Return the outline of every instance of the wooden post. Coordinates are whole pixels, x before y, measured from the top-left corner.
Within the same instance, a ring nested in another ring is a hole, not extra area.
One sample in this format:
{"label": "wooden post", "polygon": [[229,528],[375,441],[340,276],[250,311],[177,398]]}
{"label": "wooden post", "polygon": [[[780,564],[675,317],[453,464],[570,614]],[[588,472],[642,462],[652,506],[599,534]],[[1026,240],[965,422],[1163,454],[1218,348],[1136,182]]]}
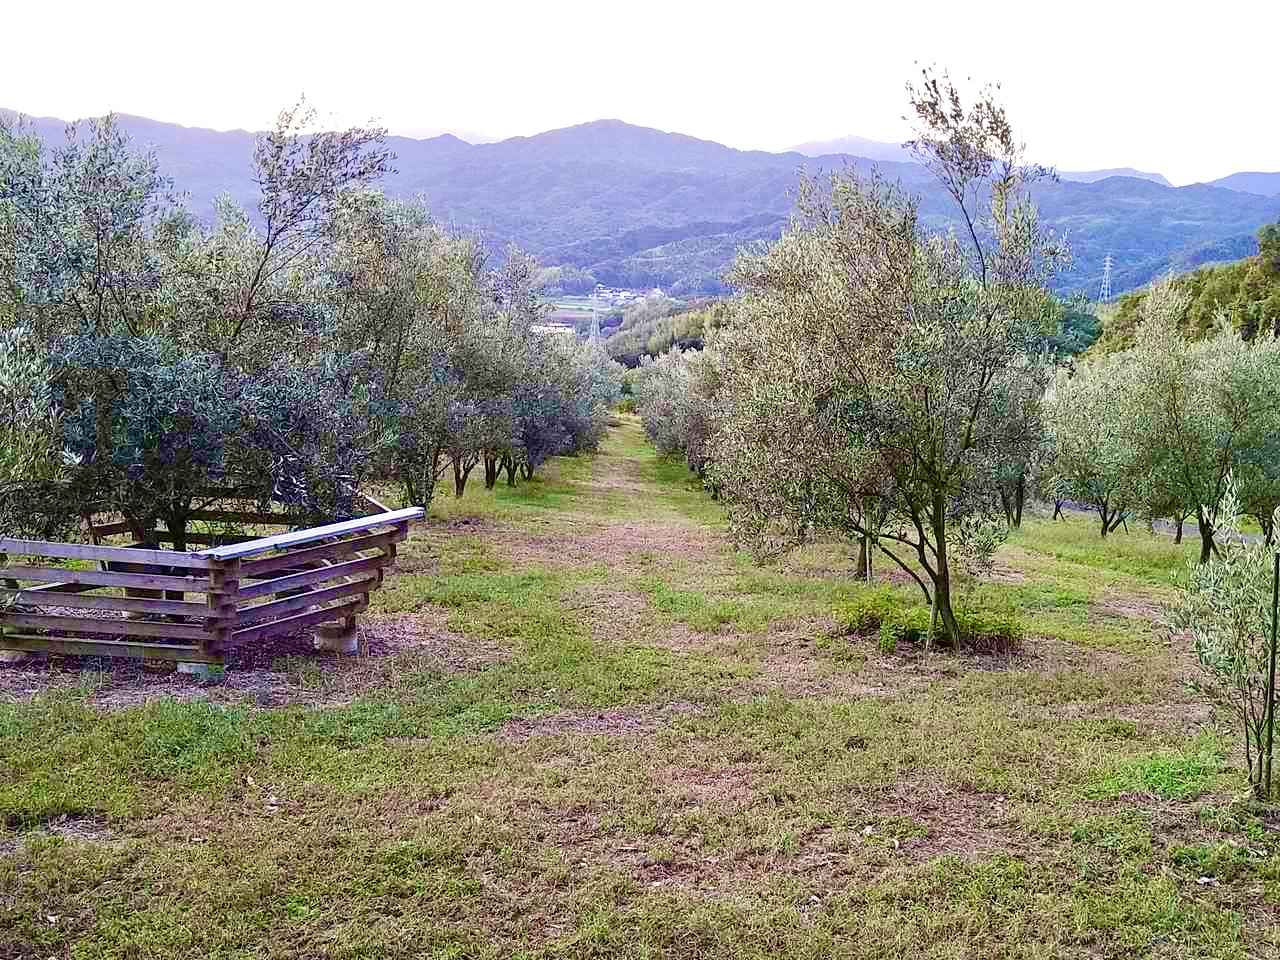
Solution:
{"label": "wooden post", "polygon": [[[209,610],[207,635],[201,646],[206,653],[222,657],[231,640],[231,635],[236,626],[240,571],[241,560],[237,559],[214,561],[209,572],[209,591],[207,597],[207,605]],[[189,668],[182,672],[194,672]]]}
{"label": "wooden post", "polygon": [[[0,663],[20,663],[31,655],[23,651],[16,651],[3,649],[4,623],[0,618]],[[10,586],[16,590],[17,582],[10,580],[0,581],[0,586]],[[0,552],[0,567],[7,566],[7,554]],[[3,613],[3,600],[0,600],[0,613]]]}

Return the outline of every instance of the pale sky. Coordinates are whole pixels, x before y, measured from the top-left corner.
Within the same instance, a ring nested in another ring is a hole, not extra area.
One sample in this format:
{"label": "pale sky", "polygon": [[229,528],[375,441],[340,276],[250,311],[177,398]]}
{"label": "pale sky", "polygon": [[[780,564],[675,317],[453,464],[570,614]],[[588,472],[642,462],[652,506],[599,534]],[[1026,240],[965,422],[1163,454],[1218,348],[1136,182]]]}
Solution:
{"label": "pale sky", "polygon": [[414,136],[446,130],[500,139],[607,117],[692,135],[739,147],[779,150],[797,143],[854,134],[887,141],[904,138],[904,85],[921,62],[948,66],[956,77],[1000,81],[1011,118],[1034,158],[1067,170],[1123,166],[1161,172],[1180,185],[1243,170],[1280,171],[1280,3],[1268,0],[1074,2],[1057,6],[1024,2],[750,2],[606,2],[428,0],[418,3],[146,0],[0,0],[6,42],[0,61],[0,106],[35,115],[75,118],[115,110],[198,127],[262,129],[303,91],[334,125],[377,119],[396,133]]}

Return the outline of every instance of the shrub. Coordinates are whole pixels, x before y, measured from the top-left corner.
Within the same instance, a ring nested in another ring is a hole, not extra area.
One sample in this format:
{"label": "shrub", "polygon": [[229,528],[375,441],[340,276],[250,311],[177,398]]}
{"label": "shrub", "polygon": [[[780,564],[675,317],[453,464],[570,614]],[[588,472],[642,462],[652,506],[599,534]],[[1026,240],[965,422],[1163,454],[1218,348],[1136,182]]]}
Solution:
{"label": "shrub", "polygon": [[849,633],[865,634],[877,630],[883,621],[891,617],[895,611],[904,606],[906,602],[899,594],[890,588],[880,587],[861,593],[835,610],[835,621]]}
{"label": "shrub", "polygon": [[[861,594],[835,610],[836,622],[848,633],[866,636],[876,635],[882,652],[893,653],[902,644],[923,644],[929,632],[930,608],[921,604],[908,602],[898,591],[882,587]],[[970,609],[963,608],[957,611],[957,620],[964,643],[974,650],[989,653],[1003,653],[1018,648],[1025,637],[1025,628],[1015,611],[1008,607],[983,605]],[[945,642],[945,637],[940,630],[935,630],[934,642]]]}

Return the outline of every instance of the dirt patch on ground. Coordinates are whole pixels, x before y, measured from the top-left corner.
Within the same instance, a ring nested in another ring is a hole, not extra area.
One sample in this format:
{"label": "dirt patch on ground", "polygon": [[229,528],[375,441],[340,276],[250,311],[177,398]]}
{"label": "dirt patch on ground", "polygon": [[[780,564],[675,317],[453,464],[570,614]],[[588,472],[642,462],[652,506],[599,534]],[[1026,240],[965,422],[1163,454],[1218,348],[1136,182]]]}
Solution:
{"label": "dirt patch on ground", "polygon": [[[713,897],[738,897],[759,884],[784,875],[817,882],[819,889],[833,892],[948,856],[976,861],[999,854],[1027,857],[1043,856],[1043,849],[1027,835],[1003,797],[955,787],[930,789],[902,781],[883,790],[852,796],[839,828],[822,824],[796,830],[787,850],[763,850],[745,837],[739,845],[708,847],[699,831],[670,830],[657,837],[621,835],[605,826],[601,816],[589,808],[566,810],[540,809],[537,817],[543,840],[562,851],[569,862],[587,871],[604,865],[628,875],[644,889],[666,888]],[[743,812],[763,802],[756,774],[750,767],[732,765],[726,768],[671,768],[654,811],[661,821],[680,813],[704,807]],[[820,900],[813,900],[805,909],[820,909]]]}
{"label": "dirt patch on ground", "polygon": [[654,629],[653,617],[647,600],[642,594],[624,589],[611,582],[590,581],[574,585],[567,591],[563,601],[566,610],[584,619],[598,639],[619,642],[633,641],[639,636],[646,638]]}
{"label": "dirt patch on ground", "polygon": [[569,711],[536,718],[511,720],[497,732],[500,737],[518,741],[536,737],[570,734],[585,736],[625,736],[656,731],[680,717],[696,716],[704,712],[704,708],[692,703],[679,701],[659,706],[614,709],[602,711]]}
{"label": "dirt patch on ground", "polygon": [[891,698],[915,694],[936,681],[952,678],[967,672],[994,672],[1033,668],[1039,658],[1026,650],[1011,654],[964,653],[958,658],[946,649],[937,649],[927,657],[917,647],[905,646],[893,653],[882,652],[875,637],[838,635],[833,621],[814,621],[788,631],[775,632],[767,637],[768,650],[762,661],[760,674],[737,687],[738,698],[780,694],[789,698],[874,697]]}
{"label": "dirt patch on ground", "polygon": [[118,842],[119,838],[104,822],[90,817],[76,817],[64,815],[55,819],[49,820],[32,829],[0,838],[0,853],[13,853],[21,846],[36,838],[49,837],[57,837],[72,842],[102,845]]}
{"label": "dirt patch on ground", "polygon": [[1169,612],[1165,604],[1153,598],[1122,594],[1123,595],[1108,596],[1089,605],[1089,615],[1099,615],[1107,617],[1121,617],[1127,619],[1147,621],[1158,626],[1168,626]]}
{"label": "dirt patch on ground", "polygon": [[116,658],[61,656],[35,657],[16,664],[0,664],[0,701],[23,702],[49,692],[78,690],[87,694],[90,702],[105,709],[124,709],[159,699],[171,699],[269,707],[297,704],[316,707],[341,706],[374,689],[393,684],[409,672],[457,673],[481,669],[506,657],[506,651],[495,645],[465,638],[446,629],[444,612],[427,609],[423,614],[364,618],[360,626],[360,652],[351,656],[315,651],[309,633],[274,638],[231,650],[223,679],[211,682],[176,673],[172,663]]}
{"label": "dirt patch on ground", "polygon": [[864,793],[852,799],[851,806],[865,810],[868,820],[863,832],[868,838],[879,837],[898,855],[918,863],[946,856],[975,860],[999,853],[1025,857],[1034,855],[1039,848],[1027,835],[1006,797],[968,788],[909,781],[900,781],[881,791]]}
{"label": "dirt patch on ground", "polygon": [[755,800],[760,773],[748,764],[731,763],[726,765],[713,767],[672,766],[663,768],[660,772],[661,787],[684,805],[691,808],[712,807],[719,810],[745,808]]}
{"label": "dirt patch on ground", "polygon": [[638,521],[614,523],[580,523],[563,525],[546,532],[517,527],[505,528],[493,541],[498,552],[516,563],[532,561],[551,566],[581,566],[602,563],[616,569],[616,565],[639,559],[665,560],[674,559],[704,560],[727,549],[727,544],[709,534],[705,528],[691,523]]}
{"label": "dirt patch on ground", "polygon": [[989,576],[990,580],[1003,583],[1020,583],[1024,582],[1028,579],[1026,573],[999,561],[996,561]]}
{"label": "dirt patch on ground", "polygon": [[507,528],[501,524],[488,518],[470,516],[453,518],[442,521],[434,518],[414,529],[409,540],[400,547],[392,571],[417,575],[439,573],[441,555],[452,540],[461,537],[481,538],[487,542],[505,536]]}

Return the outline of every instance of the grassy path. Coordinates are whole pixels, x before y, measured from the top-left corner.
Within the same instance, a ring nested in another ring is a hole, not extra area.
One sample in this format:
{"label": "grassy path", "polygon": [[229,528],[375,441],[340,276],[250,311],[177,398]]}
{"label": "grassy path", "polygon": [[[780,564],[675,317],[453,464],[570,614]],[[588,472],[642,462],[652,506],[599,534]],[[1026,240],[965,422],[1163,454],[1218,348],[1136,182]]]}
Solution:
{"label": "grassy path", "polygon": [[1005,659],[882,655],[871,641],[837,635],[831,612],[861,589],[840,546],[811,547],[776,567],[758,568],[731,549],[719,510],[677,466],[658,459],[628,419],[594,457],[551,464],[538,482],[442,500],[405,550],[367,625],[368,654],[356,660],[320,659],[291,647],[240,666],[220,689],[69,661],[0,675],[0,680],[0,957],[1120,957],[1264,957],[1280,952],[1280,844],[1266,820],[1233,799],[1242,782],[1183,682],[1187,658],[1153,623],[1181,555],[1136,536],[1100,548],[1082,526],[1031,523],[1002,553],[996,591],[1027,613],[1035,635],[1021,655]]}

